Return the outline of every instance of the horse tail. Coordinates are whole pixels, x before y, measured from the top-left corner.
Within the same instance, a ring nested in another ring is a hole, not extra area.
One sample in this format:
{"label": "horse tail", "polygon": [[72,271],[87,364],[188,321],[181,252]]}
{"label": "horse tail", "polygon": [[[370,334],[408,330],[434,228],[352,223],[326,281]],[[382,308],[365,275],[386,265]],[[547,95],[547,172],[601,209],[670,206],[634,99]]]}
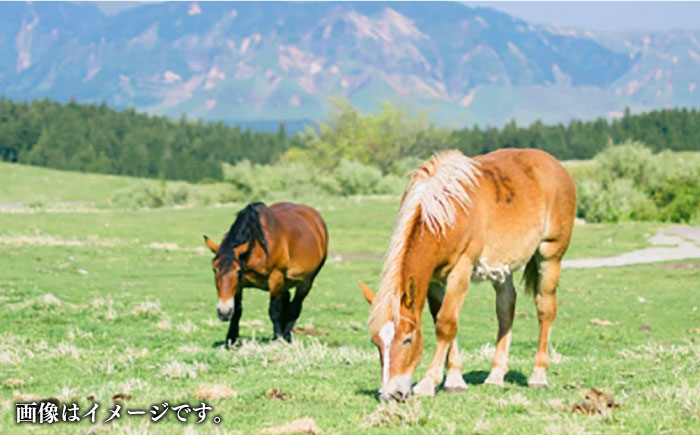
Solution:
{"label": "horse tail", "polygon": [[537,252],[528,262],[524,271],[523,278],[525,290],[526,294],[530,294],[536,296],[539,291],[541,275],[540,277],[540,260]]}

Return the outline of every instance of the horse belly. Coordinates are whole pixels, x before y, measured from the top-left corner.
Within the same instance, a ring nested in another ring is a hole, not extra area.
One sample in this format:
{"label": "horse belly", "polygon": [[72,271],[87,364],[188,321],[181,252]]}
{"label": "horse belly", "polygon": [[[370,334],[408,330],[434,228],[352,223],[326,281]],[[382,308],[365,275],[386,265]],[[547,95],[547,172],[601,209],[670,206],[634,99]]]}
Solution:
{"label": "horse belly", "polygon": [[295,243],[290,243],[289,250],[289,260],[285,276],[289,279],[302,281],[308,276],[314,274],[319,267],[326,255],[325,246],[321,241],[316,239],[309,231],[295,239]]}
{"label": "horse belly", "polygon": [[534,226],[529,229],[518,232],[509,231],[507,235],[502,232],[500,236],[494,235],[486,238],[486,243],[481,254],[475,261],[471,280],[480,281],[486,280],[498,282],[504,282],[509,275],[525,266],[535,253],[541,241],[542,230],[540,226]]}

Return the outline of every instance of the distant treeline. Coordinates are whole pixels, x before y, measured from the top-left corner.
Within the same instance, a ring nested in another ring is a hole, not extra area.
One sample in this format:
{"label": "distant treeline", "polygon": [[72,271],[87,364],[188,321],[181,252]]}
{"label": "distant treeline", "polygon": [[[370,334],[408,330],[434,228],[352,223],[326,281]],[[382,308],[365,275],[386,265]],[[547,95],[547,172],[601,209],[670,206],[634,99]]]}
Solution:
{"label": "distant treeline", "polygon": [[592,121],[585,122],[574,120],[565,125],[560,123],[553,126],[547,126],[538,121],[526,127],[517,126],[513,120],[501,129],[493,128],[481,129],[477,127],[455,131],[452,135],[454,145],[468,155],[480,154],[506,147],[544,149],[562,160],[579,159],[589,159],[606,147],[609,142],[618,143],[631,140],[643,142],[646,146],[656,152],[663,150],[682,151],[700,151],[700,111],[684,109],[668,109],[639,114],[631,114],[628,108],[623,116],[610,122],[602,118]]}
{"label": "distant treeline", "polygon": [[132,110],[116,111],[104,105],[62,104],[46,100],[29,103],[16,102],[2,98],[0,102],[0,159],[60,169],[194,181],[223,179],[222,162],[234,164],[244,159],[257,164],[275,163],[283,159],[314,164],[326,170],[335,168],[342,160],[353,160],[380,168],[384,173],[397,172],[404,167],[395,163],[408,155],[422,158],[439,149],[456,148],[471,156],[506,147],[531,147],[543,149],[562,159],[589,159],[612,142],[619,143],[629,139],[641,141],[654,151],[666,149],[700,151],[700,111],[684,109],[672,109],[632,115],[627,109],[623,117],[610,122],[604,119],[586,122],[577,121],[549,126],[538,121],[524,128],[512,122],[501,128],[471,128],[449,132],[432,126],[421,117],[413,118],[387,104],[379,114],[363,115],[347,104],[339,104],[330,115],[330,122],[289,138],[282,123],[277,133],[257,132],[237,127],[146,115]]}
{"label": "distant treeline", "polygon": [[221,162],[234,163],[243,159],[262,164],[273,162],[287,149],[289,140],[282,124],[277,134],[251,131],[224,125],[170,119],[142,114],[132,110],[116,111],[104,105],[62,104],[46,100],[29,103],[15,102],[2,98],[0,102],[0,159],[10,161],[61,169],[124,175],[197,181],[205,179],[221,180],[223,176]]}

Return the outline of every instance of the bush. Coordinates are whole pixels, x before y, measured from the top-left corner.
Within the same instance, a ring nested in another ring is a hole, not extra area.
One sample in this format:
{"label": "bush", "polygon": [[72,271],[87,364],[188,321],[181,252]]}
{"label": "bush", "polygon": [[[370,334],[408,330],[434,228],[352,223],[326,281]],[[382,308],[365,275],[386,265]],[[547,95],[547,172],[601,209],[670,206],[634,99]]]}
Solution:
{"label": "bush", "polygon": [[632,180],[636,186],[646,189],[658,183],[661,175],[658,169],[659,159],[655,158],[651,150],[643,145],[641,142],[633,141],[627,141],[618,145],[610,145],[598,154],[594,158],[604,182],[611,182],[617,179],[624,178]]}
{"label": "bush", "polygon": [[696,174],[684,175],[666,179],[662,184],[659,189],[654,192],[654,201],[659,209],[659,213],[662,220],[676,222],[688,222],[692,220],[700,214],[700,170]]}
{"label": "bush", "polygon": [[232,195],[238,200],[248,201],[299,198],[321,195],[354,195],[391,194],[400,195],[405,184],[404,179],[393,175],[383,176],[377,168],[354,161],[342,160],[336,169],[330,172],[295,163],[285,162],[274,165],[253,165],[245,160],[233,165],[224,165],[225,180],[233,185]]}
{"label": "bush", "polygon": [[345,195],[364,194],[369,194],[376,193],[376,187],[382,177],[381,172],[376,168],[364,165],[356,161],[342,160],[334,172],[335,178],[339,182],[341,189],[341,193]]}
{"label": "bush", "polygon": [[159,183],[151,183],[145,182],[116,191],[109,200],[113,205],[130,208],[155,208],[178,205],[206,205],[212,202],[210,197],[201,194],[192,186],[182,183],[167,183],[163,181]]}
{"label": "bush", "polygon": [[578,194],[577,215],[591,222],[616,222],[622,220],[649,220],[660,219],[664,221],[688,222],[696,218],[700,213],[700,165],[692,159],[686,160],[684,156],[667,152],[655,155],[641,143],[628,141],[620,145],[609,146],[594,158],[596,167],[572,171],[577,184]]}
{"label": "bush", "polygon": [[400,196],[405,189],[408,181],[406,177],[401,177],[394,175],[387,175],[380,180],[377,184],[375,188],[375,193],[380,194],[395,195]]}
{"label": "bush", "polygon": [[342,188],[340,183],[332,174],[324,172],[318,171],[313,175],[313,180],[314,184],[320,188],[324,192],[333,195],[337,195],[342,193]]}
{"label": "bush", "polygon": [[408,176],[411,172],[422,164],[426,160],[415,156],[408,156],[400,159],[395,162],[392,169],[392,173],[400,177]]}
{"label": "bush", "polygon": [[604,188],[602,183],[594,181],[588,181],[580,185],[579,192],[579,214],[590,222],[617,222],[623,220],[644,220],[653,219],[656,214],[653,201],[643,192],[635,187],[631,179],[617,179]]}
{"label": "bush", "polygon": [[305,166],[293,163],[282,163],[274,165],[254,165],[244,159],[235,165],[224,165],[224,179],[235,187],[237,197],[242,200],[251,200],[272,197],[279,194],[296,197],[324,193],[336,193],[338,187],[327,176]]}

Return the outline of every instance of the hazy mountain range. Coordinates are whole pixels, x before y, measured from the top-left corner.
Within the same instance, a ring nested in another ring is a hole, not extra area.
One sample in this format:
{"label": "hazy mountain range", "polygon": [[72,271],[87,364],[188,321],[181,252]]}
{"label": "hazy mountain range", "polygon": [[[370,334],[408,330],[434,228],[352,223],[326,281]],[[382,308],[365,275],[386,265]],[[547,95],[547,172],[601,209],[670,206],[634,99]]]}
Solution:
{"label": "hazy mountain range", "polygon": [[258,120],[319,119],[327,109],[327,97],[342,95],[364,110],[374,108],[381,100],[390,98],[430,112],[436,122],[444,125],[501,124],[514,117],[522,124],[539,118],[547,122],[564,121],[574,117],[619,116],[627,105],[636,111],[673,106],[700,107],[700,30],[618,35],[596,34],[585,30],[538,26],[487,8],[471,8],[459,3],[392,3],[369,2],[347,3],[150,3],[107,17],[92,3],[0,3],[0,93],[14,99],[50,98],[62,101],[104,102],[116,108],[131,107],[176,117],[182,115],[209,120]]}

